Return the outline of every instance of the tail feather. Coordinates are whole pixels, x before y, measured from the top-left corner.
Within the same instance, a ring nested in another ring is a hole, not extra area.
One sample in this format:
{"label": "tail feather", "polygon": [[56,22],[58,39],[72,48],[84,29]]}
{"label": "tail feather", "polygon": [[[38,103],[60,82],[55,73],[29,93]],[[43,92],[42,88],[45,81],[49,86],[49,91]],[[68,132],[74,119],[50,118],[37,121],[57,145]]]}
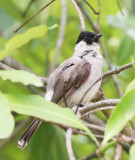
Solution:
{"label": "tail feather", "polygon": [[35,119],[34,119],[28,128],[23,134],[21,137],[18,142],[18,149],[19,147],[22,151],[27,145],[27,144],[35,132],[38,128],[42,122],[41,120]]}

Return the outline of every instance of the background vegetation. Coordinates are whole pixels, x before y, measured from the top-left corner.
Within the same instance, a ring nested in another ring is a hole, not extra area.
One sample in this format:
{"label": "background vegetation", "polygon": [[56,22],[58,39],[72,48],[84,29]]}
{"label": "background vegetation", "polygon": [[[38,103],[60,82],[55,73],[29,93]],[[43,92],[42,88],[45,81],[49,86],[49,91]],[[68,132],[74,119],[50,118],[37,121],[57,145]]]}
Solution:
{"label": "background vegetation", "polygon": [[[39,76],[44,77],[48,77],[56,52],[56,46],[60,29],[62,7],[61,1],[57,0],[48,7],[16,33],[12,32],[36,12],[42,8],[49,1],[37,0],[33,0],[27,12],[27,8],[32,0],[0,0],[0,59],[2,63],[15,69],[19,69],[34,73]],[[0,72],[0,113],[0,139],[0,159],[5,160],[69,160],[65,142],[65,131],[55,125],[44,122],[35,134],[24,151],[20,151],[16,146],[19,138],[28,125],[30,121],[27,115],[39,117],[33,112],[29,114],[27,110],[24,116],[23,111],[17,110],[17,105],[25,103],[31,94],[35,94],[44,95],[45,89],[41,80],[37,77],[33,77],[22,72],[18,73],[15,72],[7,74],[6,72]],[[87,30],[92,32],[98,31],[103,34],[102,41],[102,48],[101,52],[105,56],[104,61],[104,72],[134,61],[135,57],[135,0],[94,0],[88,1],[97,12],[101,14],[95,14],[89,6],[83,1],[79,1],[85,12],[82,10]],[[134,129],[134,124],[135,102],[134,98],[135,92],[135,69],[133,67],[122,72],[115,77],[109,76],[104,80],[101,87],[107,99],[119,99],[124,93],[124,97],[113,114],[114,114],[108,125],[108,133],[106,130],[106,137],[109,136],[108,140],[118,133],[129,119],[133,118],[128,124]],[[56,65],[57,68],[63,61],[72,56],[74,49],[75,43],[80,32],[80,22],[76,11],[70,1],[67,0],[67,15],[64,38],[59,53]],[[93,153],[96,149],[96,145],[89,137],[81,135],[73,135],[72,138],[73,151],[77,159],[84,157]],[[96,160],[106,159],[113,160],[117,153],[116,150],[121,151],[122,142],[121,141],[116,145],[115,141],[111,146],[102,150],[103,155],[102,157],[94,156]],[[90,123],[102,126],[104,129],[108,118],[100,111],[90,115]],[[122,151],[122,160],[135,159],[135,147],[128,144]],[[118,124],[118,129],[112,136],[110,130]],[[79,122],[77,128],[82,128],[89,134]],[[15,128],[13,118],[10,113],[10,108],[11,108],[15,121]],[[124,140],[124,142],[134,142],[135,135],[132,140]],[[66,121],[65,123],[75,127],[75,124]],[[100,132],[92,132],[96,134],[104,135]],[[37,105],[43,100],[37,100]],[[20,33],[22,37],[16,37]],[[3,68],[0,63],[0,68],[3,69]],[[8,106],[5,110],[2,108]],[[116,122],[116,118],[120,118]],[[8,137],[13,133],[12,137]],[[128,93],[125,94],[125,89]],[[131,81],[133,82],[128,86]],[[16,107],[12,104],[15,103]],[[52,104],[46,104],[51,106]]]}

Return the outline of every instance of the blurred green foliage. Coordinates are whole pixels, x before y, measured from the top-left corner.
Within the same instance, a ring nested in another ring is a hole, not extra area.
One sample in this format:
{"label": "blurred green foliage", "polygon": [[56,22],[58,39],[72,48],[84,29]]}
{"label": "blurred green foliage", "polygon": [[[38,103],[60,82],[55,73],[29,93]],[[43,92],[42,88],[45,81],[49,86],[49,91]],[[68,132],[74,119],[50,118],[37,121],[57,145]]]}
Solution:
{"label": "blurred green foliage", "polygon": [[[9,53],[9,56],[20,62],[22,64],[29,68],[38,75],[48,77],[48,70],[53,60],[58,36],[61,13],[61,5],[60,1],[56,1],[31,21],[15,34],[13,31],[15,29],[41,8],[49,1],[37,0],[32,4],[25,17],[22,16],[30,1],[31,0],[0,0],[0,53],[4,50],[7,42],[18,33],[22,34],[30,29],[38,25],[46,25],[48,28],[58,23],[58,27],[47,31],[45,35],[40,37],[36,36],[30,41],[21,47],[17,47]],[[103,43],[109,57],[114,68],[132,61],[135,60],[135,0],[119,0],[121,4],[121,7],[124,13],[124,17],[121,13],[116,0],[101,0],[100,30],[103,35]],[[64,131],[48,123],[43,123],[31,140],[27,148],[22,152],[16,147],[18,138],[20,137],[22,133],[20,133],[7,145],[0,150],[0,160],[41,160],[68,160],[68,158],[65,143]],[[67,0],[68,9],[67,14],[67,21],[64,39],[63,43],[57,63],[57,67],[66,59],[72,56],[77,38],[80,32],[80,24],[78,16],[74,8],[69,0]],[[89,138],[80,135],[76,136],[73,136],[73,146],[74,152],[77,158],[85,156],[95,151],[96,147],[94,143]],[[14,83],[0,79],[0,90],[4,93],[14,93],[27,95],[31,94],[30,90],[25,86],[18,83]],[[135,69],[132,68],[119,74],[118,79],[123,92],[124,92],[129,83],[135,78]],[[108,98],[119,98],[117,90],[112,79],[109,77],[102,83],[102,88]],[[111,147],[105,152],[105,156],[110,160],[114,160],[115,151],[115,147]],[[92,18],[94,23],[97,24],[97,16],[90,9],[90,8],[83,3],[87,12]],[[22,121],[22,119],[27,118],[20,115],[15,115],[16,125]],[[98,12],[98,0],[93,0],[89,2]],[[123,150],[122,155],[122,160],[128,160],[129,158],[127,151]],[[84,17],[87,29],[92,32],[92,28],[86,18]],[[134,147],[133,145],[130,151],[131,159],[134,155]],[[104,59],[104,71],[108,70],[106,61]],[[107,121],[99,112],[98,116],[104,121]],[[36,92],[42,93],[42,90],[35,88]],[[102,160],[102,158],[95,158],[95,160]],[[3,142],[0,139],[0,144]],[[130,86],[130,91],[131,89],[133,86]]]}

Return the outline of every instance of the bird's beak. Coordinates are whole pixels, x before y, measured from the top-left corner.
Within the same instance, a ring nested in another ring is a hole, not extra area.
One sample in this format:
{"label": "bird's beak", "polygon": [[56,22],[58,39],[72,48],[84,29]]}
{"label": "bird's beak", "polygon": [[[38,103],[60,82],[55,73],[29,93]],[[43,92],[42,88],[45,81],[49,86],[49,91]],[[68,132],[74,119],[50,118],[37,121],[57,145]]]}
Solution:
{"label": "bird's beak", "polygon": [[98,41],[98,39],[103,35],[101,34],[96,34],[93,39],[94,41]]}

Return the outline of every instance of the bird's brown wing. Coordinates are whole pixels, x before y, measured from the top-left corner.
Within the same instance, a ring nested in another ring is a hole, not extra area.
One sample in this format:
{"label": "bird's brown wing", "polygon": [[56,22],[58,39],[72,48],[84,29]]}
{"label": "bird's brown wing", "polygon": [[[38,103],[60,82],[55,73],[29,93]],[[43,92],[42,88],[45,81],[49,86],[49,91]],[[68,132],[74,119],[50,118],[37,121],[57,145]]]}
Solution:
{"label": "bird's brown wing", "polygon": [[80,63],[67,63],[67,65],[63,67],[61,71],[58,75],[57,81],[55,82],[54,89],[54,93],[51,101],[56,103],[58,104],[63,101],[64,101],[64,97],[66,99],[78,88],[86,81],[90,74],[91,66],[87,61],[83,60],[81,60]]}

